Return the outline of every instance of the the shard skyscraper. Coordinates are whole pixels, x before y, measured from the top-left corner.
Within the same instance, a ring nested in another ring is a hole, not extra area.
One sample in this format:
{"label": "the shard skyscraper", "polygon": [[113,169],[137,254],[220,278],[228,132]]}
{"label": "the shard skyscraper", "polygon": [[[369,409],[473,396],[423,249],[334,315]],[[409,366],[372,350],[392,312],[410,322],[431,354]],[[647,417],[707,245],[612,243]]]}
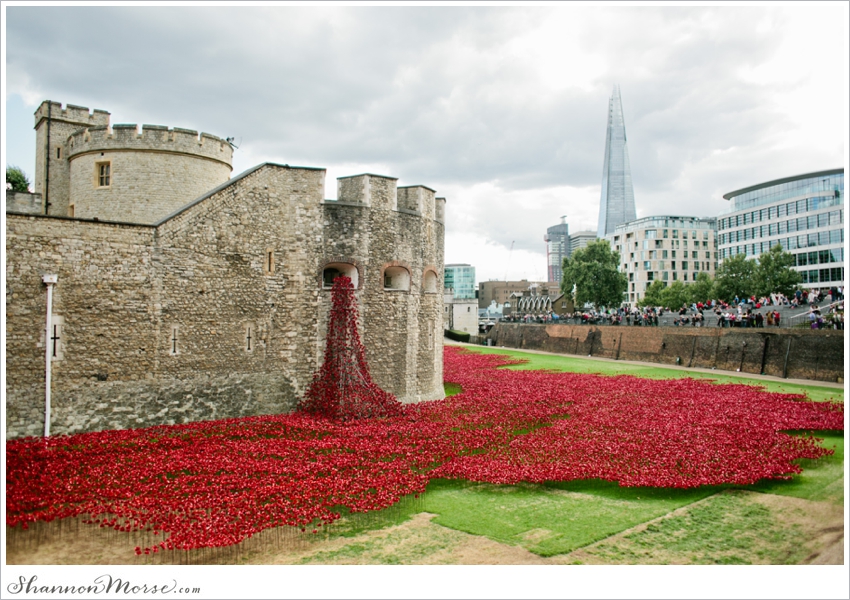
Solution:
{"label": "the shard skyscraper", "polygon": [[598,238],[613,232],[616,226],[637,219],[627,146],[627,141],[619,86],[615,85],[609,103],[609,108],[598,226]]}

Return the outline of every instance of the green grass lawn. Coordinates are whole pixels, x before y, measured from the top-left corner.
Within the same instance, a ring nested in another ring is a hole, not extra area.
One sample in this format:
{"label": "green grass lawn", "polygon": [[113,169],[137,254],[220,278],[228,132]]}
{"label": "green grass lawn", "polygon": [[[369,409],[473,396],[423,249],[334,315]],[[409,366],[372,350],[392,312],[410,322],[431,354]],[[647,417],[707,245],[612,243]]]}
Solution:
{"label": "green grass lawn", "polygon": [[799,526],[785,524],[777,520],[768,508],[744,495],[729,492],[710,496],[706,501],[695,504],[683,513],[673,515],[650,524],[641,530],[632,532],[613,542],[600,543],[588,551],[589,555],[613,564],[666,564],[670,556],[678,563],[702,564],[751,564],[755,562],[773,564],[795,564],[805,558],[809,551],[805,545],[806,539]]}
{"label": "green grass lawn", "polygon": [[667,513],[708,496],[717,491],[713,489],[672,490],[646,488],[621,488],[615,483],[597,481],[542,485],[497,485],[438,480],[431,483],[424,497],[424,510],[439,515],[433,520],[438,524],[475,535],[482,535],[499,542],[521,546],[538,555],[549,556],[566,553]]}

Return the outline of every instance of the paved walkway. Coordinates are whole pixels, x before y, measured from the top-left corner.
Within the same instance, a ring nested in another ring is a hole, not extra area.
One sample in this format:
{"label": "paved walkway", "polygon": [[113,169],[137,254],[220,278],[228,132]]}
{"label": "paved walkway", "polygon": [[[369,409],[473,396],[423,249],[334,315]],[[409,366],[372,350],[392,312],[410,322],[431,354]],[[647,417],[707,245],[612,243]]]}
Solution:
{"label": "paved walkway", "polygon": [[[647,362],[624,360],[618,360],[600,357],[586,357],[582,355],[565,354],[529,349],[520,349],[501,346],[488,347],[490,348],[546,355],[560,356],[582,360],[597,361],[654,367],[681,371],[685,371],[745,378],[801,385],[814,386],[835,389],[845,389],[845,384],[814,380],[783,378],[775,376],[746,373],[741,373],[716,369],[697,368]],[[476,348],[489,348],[477,344],[462,343],[444,338],[444,344]]]}

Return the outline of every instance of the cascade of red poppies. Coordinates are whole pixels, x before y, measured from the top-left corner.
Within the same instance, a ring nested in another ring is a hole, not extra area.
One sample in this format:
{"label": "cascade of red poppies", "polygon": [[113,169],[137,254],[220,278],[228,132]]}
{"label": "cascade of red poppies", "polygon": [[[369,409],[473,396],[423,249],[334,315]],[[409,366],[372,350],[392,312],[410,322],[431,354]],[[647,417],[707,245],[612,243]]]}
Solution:
{"label": "cascade of red poppies", "polygon": [[323,364],[314,375],[312,382],[298,410],[336,420],[347,420],[398,415],[401,411],[401,405],[393,395],[382,390],[371,378],[357,324],[358,316],[357,304],[351,279],[345,276],[338,276],[334,280],[331,292],[332,300]]}
{"label": "cascade of red poppies", "polygon": [[[444,379],[460,385],[463,392],[443,400],[406,405],[397,417],[340,422],[304,413],[263,416],[6,441],[6,532],[38,523],[57,526],[78,516],[93,527],[126,532],[138,555],[235,546],[261,532],[289,530],[317,533],[349,512],[377,512],[423,492],[431,478],[456,478],[499,484],[600,479],[631,486],[686,488],[723,484],[748,485],[763,479],[787,479],[803,470],[797,459],[814,459],[834,453],[810,436],[789,436],[786,431],[844,430],[844,410],[842,402],[812,402],[804,396],[772,393],[753,386],[713,383],[701,380],[649,380],[632,377],[532,371],[508,371],[498,367],[519,362],[502,356],[474,354],[451,347],[445,349]],[[39,532],[18,533],[9,539],[38,539]]]}

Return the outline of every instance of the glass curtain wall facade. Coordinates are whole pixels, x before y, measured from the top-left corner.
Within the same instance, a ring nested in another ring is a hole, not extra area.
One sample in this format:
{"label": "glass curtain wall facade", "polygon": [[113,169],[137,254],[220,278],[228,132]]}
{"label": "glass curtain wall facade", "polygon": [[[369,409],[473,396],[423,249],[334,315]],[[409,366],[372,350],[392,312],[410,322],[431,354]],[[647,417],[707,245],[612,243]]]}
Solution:
{"label": "glass curtain wall facade", "polygon": [[613,233],[617,225],[636,220],[636,213],[623,112],[619,86],[615,85],[609,104],[608,121],[606,135],[606,141],[597,236],[601,238]]}
{"label": "glass curtain wall facade", "polygon": [[676,281],[681,281],[686,284],[694,282],[702,271],[714,279],[718,262],[717,233],[717,219],[676,216],[657,216],[644,218],[618,226],[613,234],[606,237],[612,249],[620,254],[620,270],[628,275],[628,287],[623,301],[633,306],[645,296],[646,289],[653,281],[660,280],[666,285]]}
{"label": "glass curtain wall facade", "polygon": [[475,267],[467,264],[452,264],[444,266],[444,289],[452,288],[454,299],[475,299],[477,286],[476,282]]}
{"label": "glass curtain wall facade", "polygon": [[569,256],[570,250],[568,225],[562,216],[562,223],[548,228],[544,240],[547,245],[547,272],[548,282],[561,284],[563,274],[563,259]]}
{"label": "glass curtain wall facade", "polygon": [[732,203],[729,211],[718,219],[719,252],[721,260],[740,254],[755,258],[778,243],[795,257],[795,270],[801,272],[804,288],[815,289],[843,286],[844,276],[844,237],[843,216],[844,194],[844,169],[834,169],[771,181],[726,194],[722,196]]}

